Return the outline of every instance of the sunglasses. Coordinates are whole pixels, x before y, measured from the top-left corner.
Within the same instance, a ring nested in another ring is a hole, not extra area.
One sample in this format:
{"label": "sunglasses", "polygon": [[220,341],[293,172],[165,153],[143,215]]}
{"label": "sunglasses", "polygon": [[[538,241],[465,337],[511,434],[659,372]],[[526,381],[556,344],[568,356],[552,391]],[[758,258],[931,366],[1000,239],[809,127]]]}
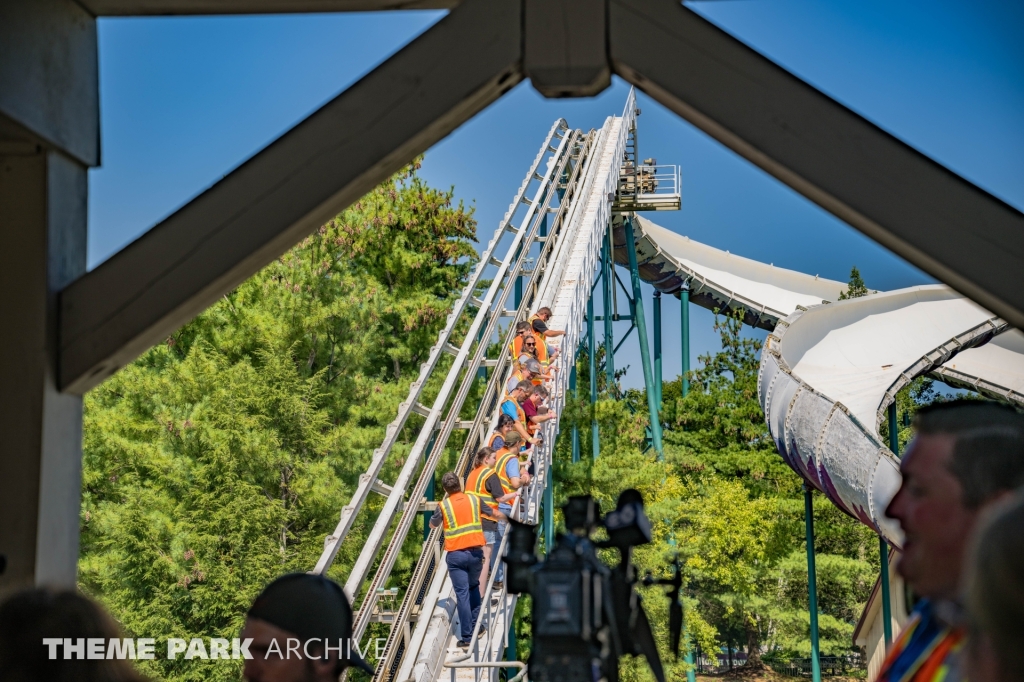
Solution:
{"label": "sunglasses", "polygon": [[524,345],[528,347],[534,346],[535,348],[536,344],[537,343],[525,343]]}

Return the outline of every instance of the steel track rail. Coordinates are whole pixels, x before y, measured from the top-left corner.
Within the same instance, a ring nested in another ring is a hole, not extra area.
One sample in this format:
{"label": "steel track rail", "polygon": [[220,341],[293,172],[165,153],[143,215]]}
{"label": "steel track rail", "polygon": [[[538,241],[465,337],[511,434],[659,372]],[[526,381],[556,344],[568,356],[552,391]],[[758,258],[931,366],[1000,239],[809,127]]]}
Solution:
{"label": "steel track rail", "polygon": [[[430,534],[415,568],[400,609],[397,613],[375,676],[376,681],[391,680],[405,656],[411,638],[408,627],[409,620],[416,613],[427,615],[428,610],[423,608],[428,585],[434,580],[443,554],[441,550],[441,530],[433,529]],[[547,264],[564,238],[569,210],[579,192],[581,172],[595,136],[591,134],[580,136],[581,146],[575,155],[578,160],[570,175],[565,194],[552,223],[549,237],[544,243],[515,319],[523,319],[530,304],[536,302],[540,277],[548,272]],[[456,471],[463,472],[467,469],[472,455],[487,434],[485,426],[490,424],[490,412],[496,405],[498,396],[511,368],[511,358],[504,351],[488,386],[470,436],[464,445]],[[510,328],[502,348],[512,339],[514,324]],[[506,287],[503,291],[502,301],[507,299],[510,290]],[[549,441],[544,447],[551,448]]]}
{"label": "steel track rail", "polygon": [[335,559],[342,543],[354,524],[355,518],[363,507],[389,455],[410,415],[414,412],[428,378],[432,374],[451,339],[461,317],[473,300],[473,295],[483,276],[485,269],[491,261],[505,231],[511,229],[511,220],[525,197],[528,188],[533,180],[538,179],[537,170],[545,156],[551,152],[552,140],[564,135],[568,129],[564,119],[559,119],[553,124],[513,200],[462,293],[447,318],[446,325],[439,335],[437,343],[431,348],[427,361],[421,365],[418,377],[411,385],[406,400],[400,404],[396,418],[388,425],[382,445],[374,451],[371,462],[366,472],[361,476],[352,500],[342,509],[339,522],[332,534],[325,539],[324,549],[312,573],[325,574]]}
{"label": "steel track rail", "polygon": [[[427,443],[440,419],[461,373],[470,369],[430,454],[428,467],[435,466],[458,417],[466,395],[475,379],[473,375],[482,360],[483,349],[478,349],[476,367],[468,365],[470,350],[477,342],[478,335],[486,319],[501,314],[501,310],[491,310],[497,294],[507,277],[514,277],[522,266],[537,232],[540,221],[554,193],[555,182],[568,162],[573,134],[567,134],[562,138],[555,156],[556,161],[549,164],[544,180],[536,192],[522,224],[509,248],[509,254],[499,267],[437,396],[423,426],[346,582],[345,590],[354,601],[380,550],[395,516],[403,505],[406,491],[423,458]],[[403,526],[394,533],[374,578],[377,585],[386,580],[396,559],[408,528]],[[356,624],[365,627],[376,596],[375,589],[367,592],[367,603],[360,607],[362,618],[358,616]],[[420,497],[414,496],[402,517],[404,525],[412,523]],[[355,627],[354,635],[362,635]]]}

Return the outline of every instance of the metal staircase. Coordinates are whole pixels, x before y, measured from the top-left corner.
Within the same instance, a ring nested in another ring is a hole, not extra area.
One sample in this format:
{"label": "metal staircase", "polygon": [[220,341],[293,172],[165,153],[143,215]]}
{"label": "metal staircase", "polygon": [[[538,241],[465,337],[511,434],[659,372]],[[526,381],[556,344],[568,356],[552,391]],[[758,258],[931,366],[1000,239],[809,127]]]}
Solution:
{"label": "metal staircase", "polygon": [[[492,588],[496,572],[491,573],[477,629],[486,624],[486,636],[474,639],[468,654],[454,648],[455,599],[444,561],[442,532],[435,528],[428,533],[408,584],[397,590],[387,583],[418,515],[432,506],[425,496],[448,442],[456,428],[467,431],[456,470],[465,475],[473,453],[483,444],[497,417],[496,411],[512,368],[507,349],[515,323],[545,304],[553,309],[552,328],[567,331],[554,341],[565,360],[552,383],[550,406],[561,414],[569,388],[569,377],[586,320],[587,304],[600,262],[602,246],[615,204],[658,194],[657,204],[672,201],[667,192],[634,177],[641,191],[623,192],[623,172],[633,173],[625,164],[629,140],[635,144],[635,98],[631,91],[622,117],[609,117],[599,131],[570,130],[563,119],[554,123],[514,199],[455,306],[387,434],[325,546],[314,572],[326,573],[373,491],[387,497],[344,585],[356,608],[353,639],[362,640],[371,622],[389,623],[389,634],[376,666],[374,682],[426,682],[439,679],[497,678],[517,597]],[[551,537],[552,495],[551,458],[558,431],[557,419],[542,425],[543,444],[534,447],[531,454],[535,476],[513,505],[513,516],[528,523],[538,523],[544,513],[546,537]],[[414,412],[424,418],[397,478],[390,485],[379,478],[400,434]],[[483,367],[492,370],[474,419],[459,418]],[[427,380],[445,370],[443,382],[430,407],[420,403]],[[499,358],[486,358],[487,346],[498,334],[502,334]],[[441,359],[444,352],[454,356],[451,366],[443,371]],[[482,298],[474,294],[490,278]],[[507,534],[498,551],[504,555]]]}

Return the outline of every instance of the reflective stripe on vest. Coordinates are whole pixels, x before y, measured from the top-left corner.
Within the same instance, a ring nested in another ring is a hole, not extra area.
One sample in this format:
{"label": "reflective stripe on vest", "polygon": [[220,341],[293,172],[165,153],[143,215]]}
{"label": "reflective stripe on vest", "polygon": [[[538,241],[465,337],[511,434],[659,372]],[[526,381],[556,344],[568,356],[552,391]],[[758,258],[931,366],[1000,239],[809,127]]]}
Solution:
{"label": "reflective stripe on vest", "polygon": [[479,504],[477,498],[463,493],[456,493],[444,499],[441,503],[441,507],[444,530],[446,551],[451,551],[476,547],[483,547],[485,543],[479,510]]}
{"label": "reflective stripe on vest", "polygon": [[[466,481],[466,493],[478,498],[484,502],[486,508],[490,509],[492,512],[496,510],[496,501],[486,488],[486,483],[489,477],[496,472],[485,465],[481,465],[471,471]],[[485,514],[483,517],[496,522],[497,518],[494,514]]]}
{"label": "reflective stripe on vest", "polygon": [[515,492],[516,489],[512,486],[511,480],[507,473],[507,464],[514,456],[518,462],[518,458],[515,453],[510,451],[506,448],[502,448],[497,451],[497,459],[495,469],[505,495]]}

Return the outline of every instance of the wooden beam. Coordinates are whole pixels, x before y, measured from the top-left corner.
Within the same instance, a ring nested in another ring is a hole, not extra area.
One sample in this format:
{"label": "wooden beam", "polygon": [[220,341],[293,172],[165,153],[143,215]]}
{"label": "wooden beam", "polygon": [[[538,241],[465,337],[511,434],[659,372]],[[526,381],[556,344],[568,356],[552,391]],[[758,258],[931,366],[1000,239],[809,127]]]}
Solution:
{"label": "wooden beam", "polygon": [[609,0],[610,53],[615,72],[712,137],[895,253],[956,289],[1019,328],[1024,328],[1024,287],[1020,287],[1024,263],[1024,214],[960,177],[806,83],[673,0]]}
{"label": "wooden beam", "polygon": [[459,4],[459,0],[79,0],[80,4],[96,16],[191,15],[236,14],[319,13],[365,11],[432,9],[452,9]]}
{"label": "wooden beam", "polygon": [[82,393],[168,335],[460,125],[521,80],[521,12],[518,0],[466,0],[456,10],[340,95],[102,265],[67,287],[61,294],[59,382],[63,391]]}

